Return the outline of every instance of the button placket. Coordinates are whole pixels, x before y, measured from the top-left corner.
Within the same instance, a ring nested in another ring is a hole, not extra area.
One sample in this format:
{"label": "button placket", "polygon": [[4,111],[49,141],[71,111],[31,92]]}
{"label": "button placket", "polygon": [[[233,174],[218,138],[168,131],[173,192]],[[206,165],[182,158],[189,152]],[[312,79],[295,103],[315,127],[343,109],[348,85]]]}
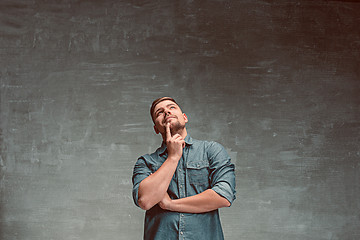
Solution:
{"label": "button placket", "polygon": [[186,197],[185,188],[185,171],[182,169],[184,165],[185,160],[184,159],[185,156],[187,151],[185,150],[187,149],[185,146],[184,150],[183,155],[181,158],[181,162],[179,163],[178,170],[178,183],[179,193],[179,197],[182,198]]}
{"label": "button placket", "polygon": [[[186,196],[185,178],[186,172],[183,168],[184,168],[187,154],[188,150],[186,146],[184,149],[183,155],[181,159],[182,162],[179,165],[178,171],[178,175],[179,197],[181,198],[185,198]],[[183,213],[179,213],[179,239],[185,239],[184,234],[185,222],[185,218],[184,220],[185,215]]]}

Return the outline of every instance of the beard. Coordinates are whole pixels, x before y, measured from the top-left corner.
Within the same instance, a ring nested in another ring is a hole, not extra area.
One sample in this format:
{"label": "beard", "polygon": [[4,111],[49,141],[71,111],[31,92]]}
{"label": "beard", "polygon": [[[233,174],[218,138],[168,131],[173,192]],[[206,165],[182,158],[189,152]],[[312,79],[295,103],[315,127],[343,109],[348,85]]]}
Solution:
{"label": "beard", "polygon": [[185,128],[185,124],[182,124],[178,121],[175,122],[170,125],[170,130],[172,135],[173,135],[180,132]]}

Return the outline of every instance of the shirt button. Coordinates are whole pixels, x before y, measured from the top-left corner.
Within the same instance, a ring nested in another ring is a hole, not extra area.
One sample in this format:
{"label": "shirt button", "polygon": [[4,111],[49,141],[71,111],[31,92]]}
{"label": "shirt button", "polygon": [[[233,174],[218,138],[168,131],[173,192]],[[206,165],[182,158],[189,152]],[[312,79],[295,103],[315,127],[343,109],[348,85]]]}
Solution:
{"label": "shirt button", "polygon": [[181,214],[181,217],[184,217],[184,214]]}
{"label": "shirt button", "polygon": [[183,235],[183,232],[181,230],[180,234]]}
{"label": "shirt button", "polygon": [[183,169],[179,169],[180,173],[182,170]]}

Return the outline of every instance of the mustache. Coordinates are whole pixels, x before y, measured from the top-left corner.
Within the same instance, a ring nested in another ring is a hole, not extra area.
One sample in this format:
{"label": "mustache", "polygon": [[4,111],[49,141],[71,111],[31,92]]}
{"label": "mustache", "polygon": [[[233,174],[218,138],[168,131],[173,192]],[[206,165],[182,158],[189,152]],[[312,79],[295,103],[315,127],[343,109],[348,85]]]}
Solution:
{"label": "mustache", "polygon": [[177,116],[173,115],[171,115],[166,117],[165,117],[163,121],[163,123],[167,123],[165,122],[170,118],[176,118],[177,120]]}

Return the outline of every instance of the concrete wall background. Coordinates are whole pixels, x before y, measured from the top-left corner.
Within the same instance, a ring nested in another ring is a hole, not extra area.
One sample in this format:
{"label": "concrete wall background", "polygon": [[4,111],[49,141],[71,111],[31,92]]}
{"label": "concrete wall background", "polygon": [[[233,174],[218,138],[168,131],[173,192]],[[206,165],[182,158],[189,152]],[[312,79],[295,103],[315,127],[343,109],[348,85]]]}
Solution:
{"label": "concrete wall background", "polygon": [[283,239],[354,240],[360,238],[360,110],[360,59],[360,4],[355,1],[214,1],[152,1],[78,0],[50,1],[0,0],[1,117],[0,200],[0,239],[55,239],[141,239],[144,212],[134,206],[131,197],[131,176],[134,163],[138,156],[153,151],[160,143],[160,137],[154,134],[148,112],[151,101],[157,97],[167,95],[175,97],[189,117],[188,131],[194,138],[219,141],[227,148],[236,165],[237,183],[237,199],[231,208],[220,210],[226,239],[267,240]]}

